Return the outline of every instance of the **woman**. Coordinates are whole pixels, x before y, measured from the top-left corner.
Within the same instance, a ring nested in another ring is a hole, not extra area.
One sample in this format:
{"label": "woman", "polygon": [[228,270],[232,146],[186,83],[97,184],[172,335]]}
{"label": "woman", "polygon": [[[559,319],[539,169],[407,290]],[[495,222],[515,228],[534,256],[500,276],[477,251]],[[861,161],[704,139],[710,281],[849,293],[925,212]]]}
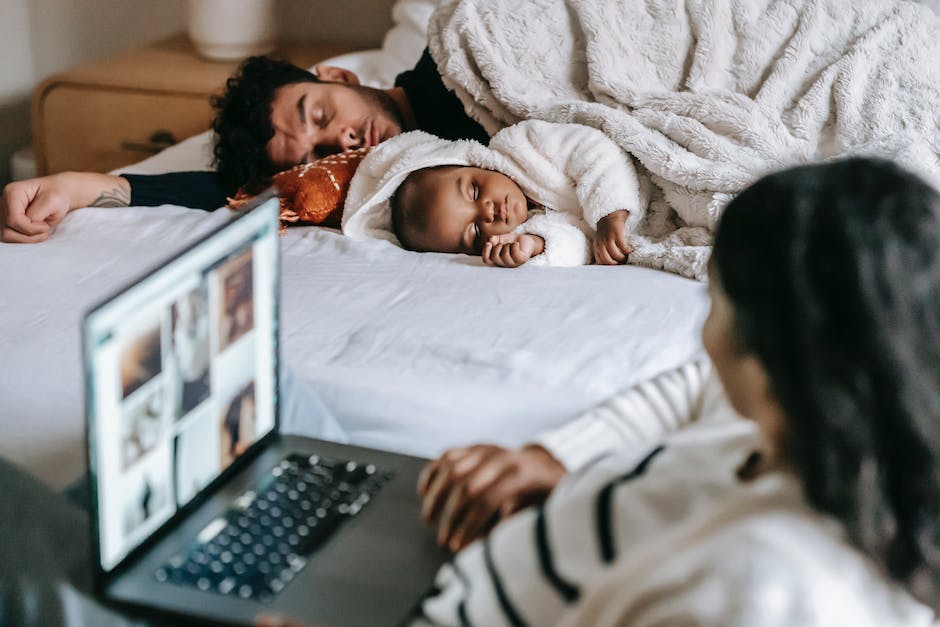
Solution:
{"label": "woman", "polygon": [[[717,230],[710,270],[711,310],[702,334],[714,373],[682,379],[701,383],[675,395],[692,401],[673,405],[689,415],[675,423],[700,422],[657,445],[607,456],[562,482],[543,506],[517,514],[460,553],[439,576],[438,593],[423,603],[424,621],[443,624],[690,625],[930,625],[940,602],[940,196],[920,180],[885,161],[857,160],[803,167],[764,177],[729,204]],[[541,448],[531,457],[474,446],[432,462],[418,489],[425,495],[426,515],[448,518],[441,539],[453,540],[478,529],[480,516],[464,496],[481,487],[522,502],[553,484],[560,466]]]}

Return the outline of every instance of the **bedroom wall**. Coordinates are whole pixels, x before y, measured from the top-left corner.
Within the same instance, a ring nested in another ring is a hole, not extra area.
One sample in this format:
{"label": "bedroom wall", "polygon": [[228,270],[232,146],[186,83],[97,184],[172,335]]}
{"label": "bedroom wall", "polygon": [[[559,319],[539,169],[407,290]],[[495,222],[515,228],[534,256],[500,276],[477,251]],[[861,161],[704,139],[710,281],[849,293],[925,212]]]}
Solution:
{"label": "bedroom wall", "polygon": [[30,99],[33,88],[47,76],[87,60],[104,56],[125,48],[162,38],[185,29],[185,0],[14,0],[1,0],[0,5],[0,58],[4,59],[4,69],[0,76],[0,184],[5,184],[10,179],[9,160],[13,152],[30,141]]}
{"label": "bedroom wall", "polygon": [[29,0],[5,0],[0,3],[0,58],[4,59],[4,67],[0,75],[0,185],[8,180],[8,169],[9,157],[15,149],[29,141],[29,94],[35,80],[35,66],[31,49],[29,27]]}
{"label": "bedroom wall", "polygon": [[279,26],[282,38],[287,41],[303,41],[313,38],[350,43],[366,47],[380,47],[384,35],[392,25],[391,12],[393,0],[278,0]]}
{"label": "bedroom wall", "polygon": [[[86,61],[167,37],[186,28],[186,0],[0,0],[0,59],[4,59],[4,68],[0,75],[0,187],[10,180],[9,165],[11,154],[30,142],[30,101],[32,90],[47,76]],[[385,33],[391,25],[391,7],[394,0],[278,0],[279,26],[284,40],[299,41],[315,38],[348,42],[365,47],[379,46]]]}

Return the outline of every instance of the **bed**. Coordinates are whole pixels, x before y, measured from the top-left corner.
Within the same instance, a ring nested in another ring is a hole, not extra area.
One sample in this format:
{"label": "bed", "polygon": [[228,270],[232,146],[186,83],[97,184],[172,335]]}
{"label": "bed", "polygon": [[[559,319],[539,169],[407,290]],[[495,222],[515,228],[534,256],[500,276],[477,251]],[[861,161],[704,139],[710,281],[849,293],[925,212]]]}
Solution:
{"label": "bed", "polygon": [[[509,270],[485,267],[477,257],[410,253],[380,241],[351,241],[330,228],[291,227],[282,239],[282,359],[323,397],[354,443],[427,456],[453,446],[482,440],[516,446],[540,431],[564,423],[621,389],[698,356],[701,352],[698,331],[708,302],[701,284],[666,273],[632,267],[525,268]],[[50,241],[36,245],[0,245],[0,415],[4,429],[0,453],[56,487],[75,479],[83,470],[84,417],[80,356],[80,322],[85,311],[95,302],[229,217],[226,208],[209,213],[175,206],[155,208],[85,209],[70,214]],[[348,54],[333,61],[358,72],[371,85],[387,85],[421,53],[421,25],[430,3],[413,0],[395,4],[396,27],[387,35],[384,49]],[[194,137],[124,171],[142,173],[208,168],[209,133]]]}

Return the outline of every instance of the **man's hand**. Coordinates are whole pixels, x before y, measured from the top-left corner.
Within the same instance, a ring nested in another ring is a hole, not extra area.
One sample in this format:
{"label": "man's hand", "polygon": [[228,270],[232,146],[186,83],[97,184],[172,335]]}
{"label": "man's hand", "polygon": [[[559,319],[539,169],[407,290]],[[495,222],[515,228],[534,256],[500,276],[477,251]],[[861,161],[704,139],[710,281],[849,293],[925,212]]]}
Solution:
{"label": "man's hand", "polygon": [[626,241],[626,222],[629,212],[625,210],[617,210],[598,220],[597,230],[593,244],[593,250],[595,263],[603,265],[617,265],[625,262],[629,254],[633,252],[632,248]]}
{"label": "man's hand", "polygon": [[54,229],[72,209],[87,206],[127,206],[130,196],[130,188],[126,179],[116,176],[93,173],[66,172],[58,174],[11,183],[4,187],[0,203],[0,241],[15,243],[33,243],[46,241]]}
{"label": "man's hand", "polygon": [[458,551],[487,532],[498,521],[525,507],[543,501],[566,472],[564,468],[543,446],[531,445],[518,450],[507,449],[493,445],[476,445],[471,447],[450,449],[427,465],[419,476],[417,490],[422,499],[422,517],[425,522],[439,521],[438,542],[452,551]]}
{"label": "man's hand", "polygon": [[544,251],[544,239],[538,236],[529,234],[509,234],[495,235],[489,238],[483,248],[482,255],[484,264],[511,268],[520,266]]}
{"label": "man's hand", "polygon": [[4,187],[0,207],[0,224],[3,228],[0,232],[0,241],[16,243],[34,243],[44,241],[48,238],[53,228],[63,219],[70,209],[70,200],[60,186],[44,184],[52,177],[31,179],[11,183]]}

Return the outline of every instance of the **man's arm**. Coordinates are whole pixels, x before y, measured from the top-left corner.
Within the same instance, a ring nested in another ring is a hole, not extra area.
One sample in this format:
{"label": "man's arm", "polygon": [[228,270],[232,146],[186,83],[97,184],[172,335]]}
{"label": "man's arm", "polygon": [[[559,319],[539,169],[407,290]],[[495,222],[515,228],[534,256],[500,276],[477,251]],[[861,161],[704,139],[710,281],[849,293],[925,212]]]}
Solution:
{"label": "man's arm", "polygon": [[0,199],[0,241],[16,243],[33,243],[43,241],[49,237],[54,227],[72,210],[85,207],[154,206],[172,204],[206,210],[213,210],[226,204],[227,197],[235,192],[227,187],[217,173],[212,171],[171,172],[157,175],[115,175],[81,172],[67,172],[11,183],[6,186]]}
{"label": "man's arm", "polygon": [[226,205],[228,197],[236,195],[237,189],[225,184],[221,176],[215,171],[186,171],[152,175],[142,175],[126,174],[120,175],[129,182],[131,191],[129,206],[155,206],[169,204],[210,211]]}
{"label": "man's arm", "polygon": [[65,172],[58,174],[11,183],[6,186],[0,199],[0,241],[14,243],[35,243],[47,240],[53,230],[71,210],[86,206],[117,207],[128,206],[131,192],[129,182],[120,176],[93,173]]}

